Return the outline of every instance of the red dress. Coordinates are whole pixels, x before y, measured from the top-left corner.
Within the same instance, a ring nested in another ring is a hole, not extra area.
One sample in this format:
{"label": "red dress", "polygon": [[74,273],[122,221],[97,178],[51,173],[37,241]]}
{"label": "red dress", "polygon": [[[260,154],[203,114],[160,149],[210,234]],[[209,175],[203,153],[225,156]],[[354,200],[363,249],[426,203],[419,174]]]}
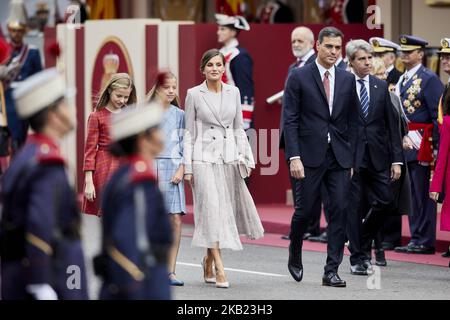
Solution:
{"label": "red dress", "polygon": [[84,163],[83,171],[93,171],[93,181],[95,189],[96,197],[92,203],[84,197],[83,201],[82,212],[87,214],[101,216],[100,203],[101,194],[106,183],[119,165],[119,160],[111,155],[108,150],[110,142],[109,129],[110,131],[110,119],[111,113],[108,109],[104,108],[99,111],[95,111],[90,114],[88,121],[88,129],[86,142],[85,146]]}
{"label": "red dress", "polygon": [[445,191],[445,196],[442,207],[441,214],[441,230],[446,231],[450,231],[450,116],[444,116],[443,123],[440,134],[440,143],[438,156],[435,170],[430,188],[430,192],[441,192]]}

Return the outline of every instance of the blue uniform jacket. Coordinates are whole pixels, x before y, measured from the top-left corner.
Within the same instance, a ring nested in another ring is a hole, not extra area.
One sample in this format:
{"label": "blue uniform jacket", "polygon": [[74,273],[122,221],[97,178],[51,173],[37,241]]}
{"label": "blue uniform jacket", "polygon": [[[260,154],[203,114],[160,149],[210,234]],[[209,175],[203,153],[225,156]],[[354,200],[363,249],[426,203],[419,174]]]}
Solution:
{"label": "blue uniform jacket", "polygon": [[[86,275],[79,231],[80,217],[77,207],[76,196],[69,184],[65,169],[65,164],[60,155],[58,146],[49,139],[41,135],[32,135],[29,141],[14,159],[4,176],[2,182],[2,193],[3,211],[1,223],[2,289],[2,298],[7,299],[27,299],[25,287],[30,284],[49,284],[57,293],[59,299],[87,299]],[[73,273],[77,278],[68,279]],[[71,284],[69,289],[68,280]]]}
{"label": "blue uniform jacket", "polygon": [[[5,92],[5,100],[7,112],[8,127],[11,133],[13,140],[17,142],[20,146],[25,142],[28,129],[28,125],[27,121],[21,120],[16,113],[13,95],[13,88],[8,88]],[[25,80],[29,77],[43,70],[42,63],[40,53],[38,49],[34,48],[30,48],[28,54],[24,63],[17,78],[13,82],[20,82]],[[12,58],[16,57],[20,52],[15,50],[12,55]]]}
{"label": "blue uniform jacket", "polygon": [[[400,92],[400,96],[405,113],[409,121],[417,123],[433,123],[433,149],[438,151],[439,136],[438,123],[437,121],[439,100],[442,94],[444,87],[439,78],[432,71],[422,65],[415,75],[403,86],[399,83]],[[417,160],[417,150],[409,150],[405,152],[405,156],[408,162],[415,161]]]}
{"label": "blue uniform jacket", "polygon": [[[128,299],[133,300],[150,299],[167,300],[171,297],[166,263],[167,255],[172,239],[171,228],[161,192],[159,191],[155,176],[149,163],[137,156],[124,161],[108,183],[104,191],[102,203],[103,221],[103,255],[105,260],[104,281],[100,295],[100,299]],[[143,251],[139,245],[140,241],[146,241],[149,245],[149,250]],[[139,210],[145,218],[139,222]],[[143,228],[140,234],[138,225]]]}

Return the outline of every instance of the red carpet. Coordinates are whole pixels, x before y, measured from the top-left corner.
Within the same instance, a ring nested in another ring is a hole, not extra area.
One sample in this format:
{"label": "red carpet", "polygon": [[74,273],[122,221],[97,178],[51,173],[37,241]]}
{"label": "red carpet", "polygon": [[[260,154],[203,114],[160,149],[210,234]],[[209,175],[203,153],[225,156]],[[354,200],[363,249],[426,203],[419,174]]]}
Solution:
{"label": "red carpet", "polygon": [[[252,241],[244,238],[241,239],[243,243],[287,248],[289,243],[288,241],[281,239],[281,235],[289,233],[290,227],[290,222],[293,211],[292,207],[281,205],[261,205],[257,208],[266,232],[265,237],[259,240]],[[448,267],[449,259],[441,257],[441,252],[446,251],[450,243],[450,232],[443,232],[439,230],[439,223],[438,223],[437,236],[437,253],[434,255],[421,255],[396,253],[392,251],[386,251],[386,257],[389,264],[389,260],[441,266]],[[304,250],[322,252],[326,252],[326,244],[304,241]],[[407,216],[403,216],[403,221],[402,240],[404,244],[408,243],[410,236]],[[188,206],[187,209],[189,213],[183,218],[183,222],[187,224],[193,224],[194,219],[192,206]],[[322,214],[321,227],[325,227],[326,223]],[[440,218],[438,213],[438,222]],[[346,248],[346,254],[349,254]]]}

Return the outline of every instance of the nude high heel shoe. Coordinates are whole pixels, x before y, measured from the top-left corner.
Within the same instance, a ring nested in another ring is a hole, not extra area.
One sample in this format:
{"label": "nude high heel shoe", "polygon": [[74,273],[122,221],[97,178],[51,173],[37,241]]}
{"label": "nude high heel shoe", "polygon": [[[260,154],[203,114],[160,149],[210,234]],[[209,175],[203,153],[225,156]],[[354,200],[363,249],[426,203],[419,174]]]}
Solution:
{"label": "nude high heel shoe", "polygon": [[206,261],[206,257],[204,257],[202,261],[203,273],[203,275],[205,283],[216,283],[216,279],[215,277],[209,278],[207,277],[207,273],[206,266],[207,268]]}
{"label": "nude high heel shoe", "polygon": [[[228,281],[224,282],[217,282],[216,280],[216,288],[226,289],[230,287],[230,285]],[[216,267],[216,279],[217,277],[218,271]]]}

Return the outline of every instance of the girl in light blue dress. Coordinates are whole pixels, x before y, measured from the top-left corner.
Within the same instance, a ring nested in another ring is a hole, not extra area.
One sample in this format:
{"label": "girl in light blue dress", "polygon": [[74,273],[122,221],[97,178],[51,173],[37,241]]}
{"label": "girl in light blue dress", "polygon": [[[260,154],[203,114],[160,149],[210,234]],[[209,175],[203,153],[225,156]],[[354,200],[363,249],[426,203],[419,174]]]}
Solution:
{"label": "girl in light blue dress", "polygon": [[184,111],[180,109],[178,97],[176,93],[177,87],[177,78],[169,72],[159,73],[155,84],[147,96],[148,100],[158,100],[163,104],[166,111],[160,127],[165,138],[165,146],[163,151],[156,159],[155,163],[159,187],[163,194],[167,211],[170,215],[173,232],[173,244],[170,250],[168,263],[169,277],[171,285],[176,286],[183,286],[184,282],[177,279],[175,272],[176,263],[181,237],[181,229],[182,217],[186,212],[185,197],[183,179],[184,175],[183,152],[183,135],[185,126],[184,117]]}

